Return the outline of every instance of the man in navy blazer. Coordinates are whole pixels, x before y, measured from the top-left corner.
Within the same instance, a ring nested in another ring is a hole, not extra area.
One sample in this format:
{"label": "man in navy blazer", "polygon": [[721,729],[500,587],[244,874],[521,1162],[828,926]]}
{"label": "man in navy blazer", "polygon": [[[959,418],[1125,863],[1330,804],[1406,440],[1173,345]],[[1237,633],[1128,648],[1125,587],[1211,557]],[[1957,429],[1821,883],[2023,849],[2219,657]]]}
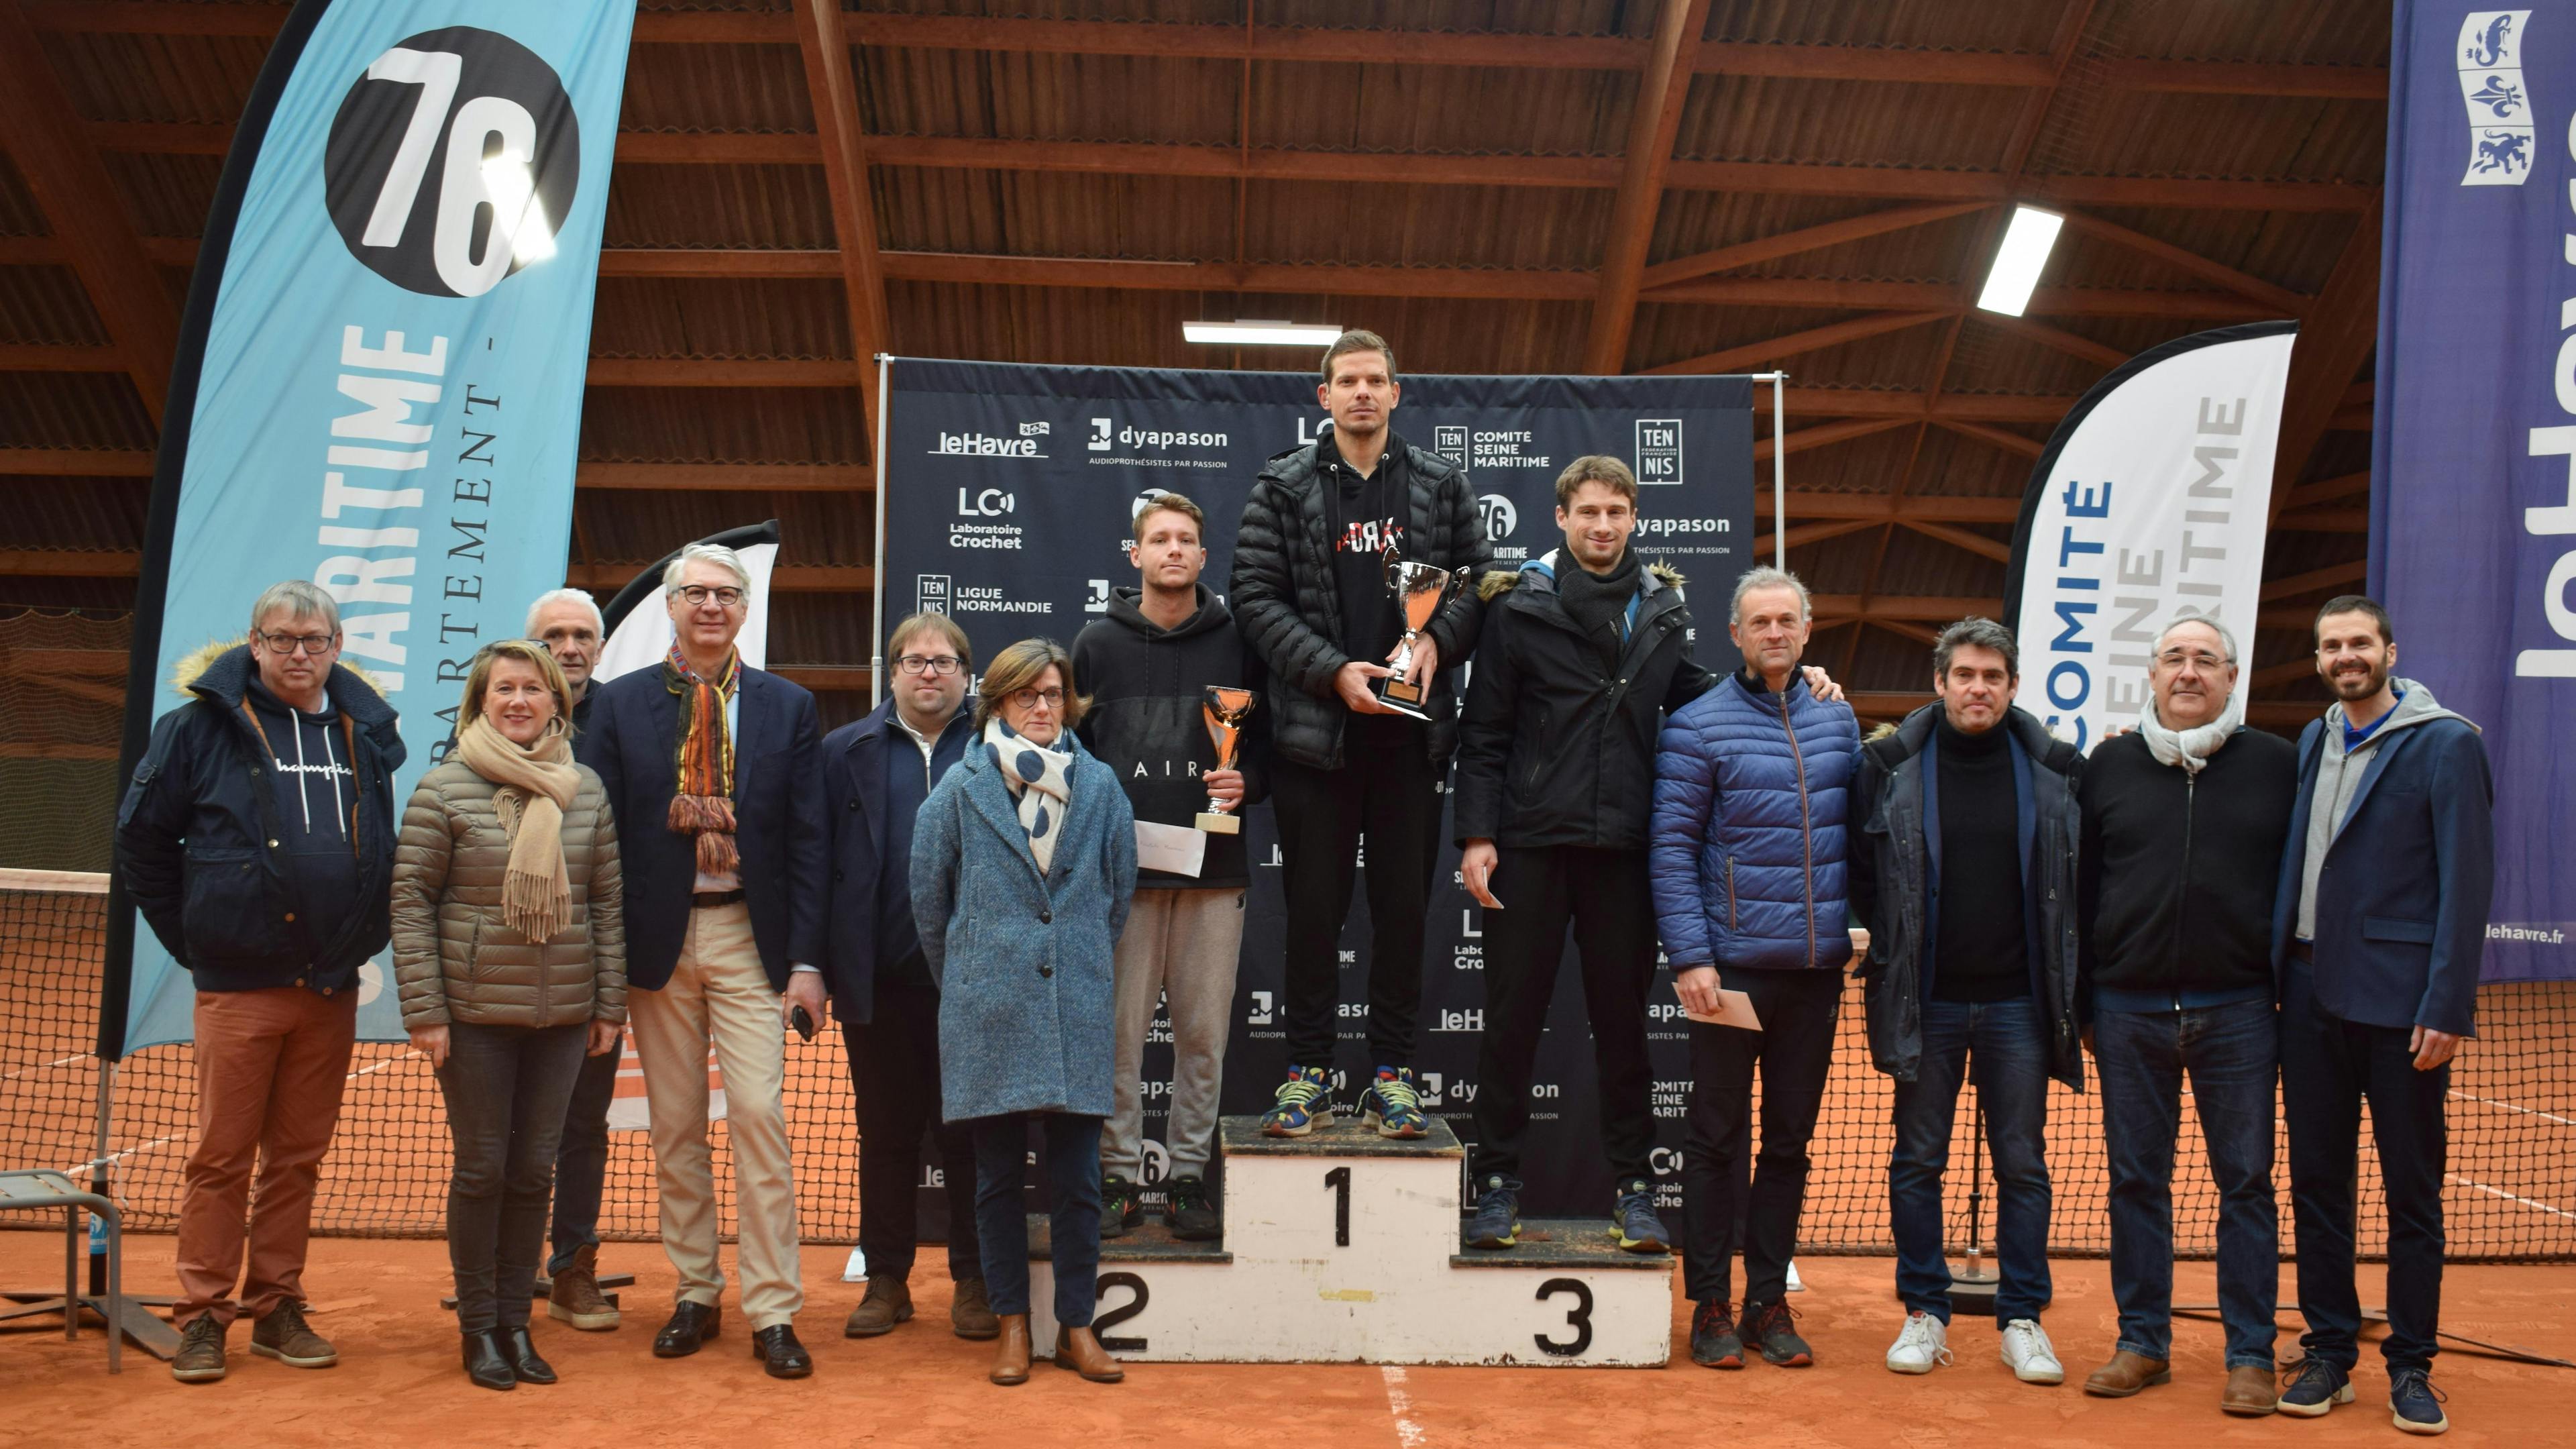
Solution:
{"label": "man in navy blazer", "polygon": [[2279,1399],[2279,1412],[2314,1417],[2350,1400],[2361,1319],[2354,1278],[2356,1160],[2361,1102],[2368,1100],[2390,1218],[2385,1358],[2396,1428],[2438,1435],[2448,1421],[2427,1380],[2436,1342],[2442,1265],[2448,1064],[2460,1040],[2473,1034],[2473,1012],[2493,880],[2492,782],[2477,726],[2437,704],[2428,686],[2392,675],[2397,656],[2389,615],[2374,599],[2350,594],[2328,601],[2316,619],[2317,667],[2338,698],[2299,741],[2299,783],[2277,895],[2273,950],[2281,984],[2280,1043],[2305,1356]]}
{"label": "man in navy blazer", "polygon": [[733,646],[749,608],[749,572],[732,549],[692,543],[664,571],[665,598],[677,638],[664,663],[625,675],[599,688],[587,761],[602,776],[619,828],[621,858],[633,898],[628,912],[630,1021],[646,1082],[664,1248],[680,1275],[676,1313],[654,1341],[657,1357],[687,1356],[717,1331],[723,1282],[710,1148],[707,1058],[711,1046],[723,1075],[737,1192],[743,1311],[754,1331],[753,1353],[774,1377],[804,1377],[812,1366],[791,1325],[802,1302],[791,1156],[782,1107],[785,1023],[793,1007],[820,1018],[828,844],[818,774],[819,729],[814,698],[803,688],[742,663]]}
{"label": "man in navy blazer", "polygon": [[822,797],[830,826],[831,866],[823,967],[848,1056],[860,1137],[860,1245],[868,1272],[866,1294],[845,1323],[845,1337],[881,1336],[914,1315],[908,1279],[916,1258],[920,1172],[926,1133],[936,1132],[948,1195],[947,1240],[952,1332],[966,1339],[994,1339],[1000,1328],[987,1300],[973,1205],[975,1158],[970,1128],[942,1121],[938,994],[915,925],[909,879],[914,820],[938,780],[961,759],[971,740],[971,646],[963,630],[943,613],[922,612],[898,622],[887,642],[888,696],[872,713],[827,735],[822,745]]}

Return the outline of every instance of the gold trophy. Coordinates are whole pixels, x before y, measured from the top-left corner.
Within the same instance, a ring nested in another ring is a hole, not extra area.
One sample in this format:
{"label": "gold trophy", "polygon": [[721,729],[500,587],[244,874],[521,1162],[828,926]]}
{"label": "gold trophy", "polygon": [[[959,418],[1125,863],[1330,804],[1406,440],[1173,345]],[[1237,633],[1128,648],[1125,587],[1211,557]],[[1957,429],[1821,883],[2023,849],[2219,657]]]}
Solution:
{"label": "gold trophy", "polygon": [[1399,647],[1389,666],[1393,673],[1373,681],[1373,689],[1382,704],[1393,711],[1427,721],[1430,717],[1425,708],[1430,681],[1411,679],[1414,660],[1413,650],[1424,629],[1456,590],[1465,587],[1470,571],[1463,566],[1453,571],[1400,559],[1392,545],[1383,556],[1384,577],[1405,623]]}
{"label": "gold trophy", "polygon": [[[1216,752],[1216,769],[1234,770],[1244,721],[1257,705],[1258,697],[1251,689],[1209,686],[1204,691],[1203,716]],[[1239,834],[1241,829],[1241,818],[1230,812],[1227,804],[1211,798],[1208,810],[1195,816],[1196,828],[1212,834]]]}

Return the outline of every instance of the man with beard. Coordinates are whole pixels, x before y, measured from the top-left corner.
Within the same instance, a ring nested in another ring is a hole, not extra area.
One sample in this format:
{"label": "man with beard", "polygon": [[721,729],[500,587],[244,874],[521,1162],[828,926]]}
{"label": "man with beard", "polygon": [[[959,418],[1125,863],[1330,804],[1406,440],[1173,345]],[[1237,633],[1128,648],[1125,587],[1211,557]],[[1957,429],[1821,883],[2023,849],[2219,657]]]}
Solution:
{"label": "man with beard", "polygon": [[2329,600],[2316,618],[2317,668],[2337,699],[2301,736],[2291,840],[2281,862],[2274,932],[2275,962],[2282,974],[2280,1037],[2305,1354],[2280,1398],[2280,1412],[2313,1418],[2351,1399],[2361,1317],[2355,1286],[2355,1185],[2360,1107],[2368,1101],[2388,1210],[2387,1337],[2382,1341],[2394,1427],[2417,1435],[2445,1432],[2448,1420],[2428,1378],[2439,1326],[2449,1060],[2473,1027],[2473,1009],[2493,877],[2492,779],[2476,725],[2440,706],[2424,683],[2392,676],[2397,653],[2390,618],[2378,601],[2354,594]]}
{"label": "man with beard", "polygon": [[2244,729],[2235,638],[2216,619],[2186,614],[2156,638],[2138,729],[2101,742],[2084,764],[2078,858],[2079,1016],[2098,1068],[2110,1189],[2111,1281],[2119,1312],[2116,1351],[2083,1385],[2095,1397],[2128,1397],[2171,1380],[2172,1186],[2183,1082],[2187,1073],[2220,1204],[2216,1269],[2228,1375],[2219,1406],[2230,1415],[2266,1415],[2276,1407],[2273,1347],[2278,1270],[2277,1212],[2272,1181],[2278,1043],[2269,932],[2295,780],[2294,752],[2279,737]]}

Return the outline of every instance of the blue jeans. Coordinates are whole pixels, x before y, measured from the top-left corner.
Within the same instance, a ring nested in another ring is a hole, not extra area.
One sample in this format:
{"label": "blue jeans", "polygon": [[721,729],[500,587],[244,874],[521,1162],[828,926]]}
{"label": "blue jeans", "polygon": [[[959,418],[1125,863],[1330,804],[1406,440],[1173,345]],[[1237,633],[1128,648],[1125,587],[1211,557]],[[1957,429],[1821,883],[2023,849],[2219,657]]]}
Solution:
{"label": "blue jeans", "polygon": [[2157,1013],[2101,1010],[2093,1026],[2110,1176],[2111,1274],[2120,1320],[2119,1348],[2157,1360],[2169,1359],[2172,1262],[2171,1192],[2182,1080],[2188,1072],[2221,1208],[2217,1237],[2217,1278],[2228,1366],[2272,1366],[2279,1273],[2277,1208],[2272,1180],[2276,1111],[2277,1013],[2268,999]]}
{"label": "blue jeans", "polygon": [[1962,1079],[1973,1074],[1997,1183],[1995,1227],[2000,1276],[1994,1309],[1996,1320],[2039,1319],[2053,1295],[2046,1248],[2053,1196],[2044,1156],[2048,1077],[2048,1034],[2038,1002],[2025,998],[1989,1003],[1925,1001],[1921,1009],[1921,1054],[1915,1081],[1895,1084],[1895,1143],[1888,1172],[1899,1296],[1908,1308],[1950,1322],[1950,1272],[1944,1251],[1943,1184]]}
{"label": "blue jeans", "polygon": [[998,1316],[1030,1312],[1030,1276],[1023,1182],[1030,1126],[1041,1128],[1050,1203],[1050,1250],[1055,1279],[1055,1316],[1062,1327],[1088,1327],[1095,1313],[1100,1246],[1101,1180],[1099,1149],[1104,1118],[1060,1113],[1030,1113],[977,1118],[970,1120],[976,1161],[974,1212],[989,1305]]}

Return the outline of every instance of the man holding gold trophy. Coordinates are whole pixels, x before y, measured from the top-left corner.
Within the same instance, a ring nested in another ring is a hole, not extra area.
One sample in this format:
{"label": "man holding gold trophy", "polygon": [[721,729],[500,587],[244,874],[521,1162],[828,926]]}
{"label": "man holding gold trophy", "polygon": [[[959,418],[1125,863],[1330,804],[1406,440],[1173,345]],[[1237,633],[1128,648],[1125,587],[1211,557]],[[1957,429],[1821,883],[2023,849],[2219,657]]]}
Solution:
{"label": "man holding gold trophy", "polygon": [[1074,674],[1093,701],[1077,730],[1085,747],[1120,776],[1137,821],[1139,872],[1130,912],[1114,953],[1115,1075],[1113,1111],[1103,1135],[1101,1235],[1115,1238],[1144,1221],[1141,1058],[1159,1003],[1168,1001],[1175,1058],[1163,1219],[1179,1238],[1210,1241],[1220,1234],[1221,1217],[1206,1180],[1216,1121],[1249,872],[1240,811],[1265,794],[1266,719],[1257,706],[1263,681],[1259,664],[1248,656],[1225,605],[1198,581],[1206,561],[1203,511],[1186,497],[1164,492],[1145,503],[1135,516],[1132,552],[1141,586],[1113,589],[1105,617],[1086,626],[1073,645]]}
{"label": "man holding gold trophy", "polygon": [[1246,642],[1276,683],[1264,700],[1275,746],[1272,774],[1288,917],[1283,987],[1289,1072],[1262,1124],[1270,1136],[1302,1137],[1335,1117],[1332,1082],[1341,996],[1338,944],[1357,878],[1359,845],[1365,835],[1371,940],[1365,1021],[1372,1074],[1356,1105],[1363,1124],[1390,1138],[1418,1138],[1429,1134],[1411,1064],[1423,985],[1425,917],[1439,845],[1440,785],[1457,736],[1451,671],[1475,650],[1484,604],[1466,584],[1491,561],[1491,541],[1464,472],[1445,458],[1397,438],[1390,421],[1401,395],[1392,348],[1374,332],[1349,331],[1326,350],[1318,396],[1333,425],[1314,442],[1270,458],[1252,488],[1239,527],[1228,594]]}

